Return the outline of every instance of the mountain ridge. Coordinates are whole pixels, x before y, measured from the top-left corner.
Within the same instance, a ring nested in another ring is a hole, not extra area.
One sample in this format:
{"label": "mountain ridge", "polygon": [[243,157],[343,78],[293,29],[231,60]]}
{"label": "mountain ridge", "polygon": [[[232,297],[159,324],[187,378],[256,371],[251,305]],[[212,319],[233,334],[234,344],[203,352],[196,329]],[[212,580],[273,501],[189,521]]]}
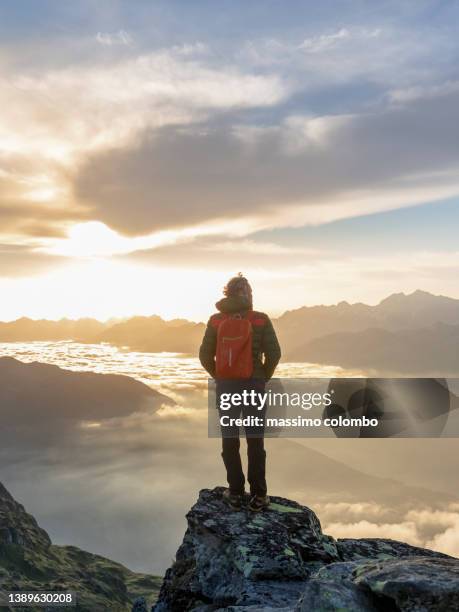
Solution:
{"label": "mountain ridge", "polygon": [[301,361],[323,363],[349,368],[358,368],[369,372],[373,371],[380,374],[397,376],[401,373],[416,376],[422,375],[455,377],[459,371],[459,325],[452,325],[439,322],[430,327],[417,329],[388,330],[380,327],[370,328],[355,332],[337,332],[315,338],[288,353],[287,358],[292,361]]}
{"label": "mountain ridge", "polygon": [[172,399],[140,382],[128,376],[116,374],[104,374],[92,372],[77,372],[61,368],[56,365],[39,362],[23,362],[12,357],[0,357],[0,401],[2,421],[3,426],[15,424],[19,426],[26,419],[31,422],[52,418],[56,422],[83,420],[102,420],[130,414],[136,411],[154,411],[164,404],[171,405],[175,403]]}
{"label": "mountain ridge", "polygon": [[[409,300],[423,298],[438,300],[444,300],[455,305],[459,304],[459,298],[455,298],[440,294],[436,294],[420,289],[416,289],[410,293],[400,292],[393,293],[382,299],[377,303],[373,305],[362,302],[350,302],[346,300],[342,300],[336,303],[328,304],[322,304],[304,305],[296,308],[288,309],[278,316],[272,318],[277,321],[290,314],[306,310],[323,309],[336,309],[342,307],[375,309],[382,305],[405,299]],[[171,319],[165,319],[159,315],[155,314],[148,315],[134,315],[125,317],[111,318],[103,321],[93,317],[80,317],[76,318],[62,317],[58,319],[35,318],[27,316],[22,316],[16,319],[8,321],[0,321],[0,327],[21,323],[33,324],[34,323],[51,323],[74,324],[78,322],[91,324],[109,327],[124,323],[131,320],[140,319],[158,319],[167,324],[174,324],[178,322],[196,324],[205,323],[202,321],[196,321],[180,317]]]}
{"label": "mountain ridge", "polygon": [[[153,603],[159,586],[159,579],[154,576],[133,572],[124,566],[101,556],[87,552],[73,546],[59,546],[52,544],[50,537],[38,524],[34,517],[27,512],[21,504],[17,502],[1,482],[0,485],[0,592],[16,591],[35,592],[58,591],[72,591],[77,593],[77,605],[74,609],[80,612],[94,612],[98,611],[129,612],[138,597],[147,595]],[[27,607],[32,612],[43,611],[43,607]]]}
{"label": "mountain ridge", "polygon": [[[395,293],[385,298],[375,305],[369,305],[359,302],[352,304],[342,301],[334,305],[305,306],[287,311],[273,320],[283,352],[283,361],[313,362],[344,367],[356,367],[365,371],[369,368],[385,373],[387,361],[398,362],[396,373],[417,375],[431,372],[445,376],[457,376],[459,372],[455,349],[444,335],[439,324],[459,326],[459,299],[417,290],[409,294]],[[125,320],[101,323],[91,319],[52,321],[37,321],[20,319],[10,323],[0,323],[0,342],[45,340],[54,341],[64,339],[87,343],[105,343],[141,352],[172,352],[196,355],[204,332],[204,324],[181,319],[166,321],[157,315],[133,317]],[[340,338],[341,344],[337,349],[326,347],[333,341],[332,334],[349,334]],[[355,347],[366,338],[365,351],[356,352]],[[404,344],[404,333],[411,331],[411,341]],[[341,354],[343,342],[352,359]],[[382,330],[371,337],[367,330]],[[431,358],[420,362],[420,356],[424,354]],[[443,355],[440,369],[437,355]],[[394,343],[394,333],[399,335]]]}

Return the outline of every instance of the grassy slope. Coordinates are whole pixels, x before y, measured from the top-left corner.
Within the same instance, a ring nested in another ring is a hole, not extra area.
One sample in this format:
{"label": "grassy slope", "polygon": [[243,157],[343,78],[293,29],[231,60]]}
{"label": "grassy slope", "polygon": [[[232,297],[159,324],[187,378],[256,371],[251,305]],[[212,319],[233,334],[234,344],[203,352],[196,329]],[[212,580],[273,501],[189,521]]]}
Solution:
{"label": "grassy slope", "polygon": [[54,591],[73,591],[77,593],[77,610],[90,612],[108,610],[116,612],[130,611],[134,598],[144,595],[151,604],[160,587],[162,578],[132,572],[122,565],[102,557],[88,553],[72,546],[59,546],[51,545],[48,549],[26,550],[19,545],[2,543],[0,547],[0,583],[3,591],[31,591],[35,592]]}

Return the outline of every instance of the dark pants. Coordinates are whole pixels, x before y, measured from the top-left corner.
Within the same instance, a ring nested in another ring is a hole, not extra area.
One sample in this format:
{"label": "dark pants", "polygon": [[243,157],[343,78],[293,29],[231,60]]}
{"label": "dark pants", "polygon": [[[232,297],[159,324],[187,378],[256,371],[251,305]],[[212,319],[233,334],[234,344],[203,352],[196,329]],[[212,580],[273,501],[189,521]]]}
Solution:
{"label": "dark pants", "polygon": [[[241,406],[233,405],[228,409],[224,410],[220,408],[221,393],[241,393],[245,390],[249,391],[253,390],[257,393],[265,393],[265,382],[256,378],[248,380],[221,380],[217,381],[216,393],[219,416],[226,416],[230,418],[244,418],[252,415],[262,420],[263,424],[244,426],[247,443],[248,467],[248,479],[251,495],[266,496],[267,490],[265,473],[266,469],[266,452],[264,448],[264,424],[265,410],[257,410],[258,404],[250,406]],[[230,491],[235,494],[240,494],[244,493],[245,478],[242,467],[240,452],[240,432],[238,426],[221,426],[222,438],[222,456],[226,471]]]}

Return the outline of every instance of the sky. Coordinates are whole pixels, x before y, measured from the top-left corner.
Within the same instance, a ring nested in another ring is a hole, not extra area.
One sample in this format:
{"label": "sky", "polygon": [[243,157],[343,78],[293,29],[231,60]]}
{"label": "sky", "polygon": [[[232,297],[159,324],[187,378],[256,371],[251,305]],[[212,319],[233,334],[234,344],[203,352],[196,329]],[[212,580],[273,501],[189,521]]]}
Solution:
{"label": "sky", "polygon": [[459,2],[335,0],[331,2],[240,1],[67,1],[25,0],[0,7],[0,320],[90,316],[101,318],[147,314],[203,320],[209,315],[228,277],[242,270],[253,282],[256,307],[275,315],[301,305],[347,301],[377,302],[391,293],[421,289],[459,298],[457,229],[459,218],[459,42],[455,26],[459,18]]}

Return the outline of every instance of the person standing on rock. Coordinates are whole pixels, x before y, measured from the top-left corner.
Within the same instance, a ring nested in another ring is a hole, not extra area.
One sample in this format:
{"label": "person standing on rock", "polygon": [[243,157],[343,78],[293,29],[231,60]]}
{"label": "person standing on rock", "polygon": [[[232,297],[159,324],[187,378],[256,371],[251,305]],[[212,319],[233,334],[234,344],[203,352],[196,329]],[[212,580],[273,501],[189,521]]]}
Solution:
{"label": "person standing on rock", "polygon": [[[221,416],[226,415],[228,422],[241,416],[254,415],[258,416],[257,425],[245,426],[248,460],[248,479],[251,497],[248,508],[256,513],[269,505],[266,481],[266,452],[264,448],[264,422],[265,408],[260,410],[261,405],[254,397],[258,398],[265,393],[265,384],[273,375],[281,356],[281,351],[272,322],[266,314],[253,310],[252,289],[247,279],[240,273],[235,277],[231,278],[224,289],[224,298],[217,302],[216,307],[219,312],[210,317],[199,352],[200,363],[216,381],[217,407]],[[241,509],[244,498],[245,477],[241,466],[239,426],[222,426],[222,456],[226,471],[229,488],[224,491],[224,499],[235,509]],[[245,394],[253,398],[250,407],[235,401],[228,408],[222,409],[221,397]]]}

